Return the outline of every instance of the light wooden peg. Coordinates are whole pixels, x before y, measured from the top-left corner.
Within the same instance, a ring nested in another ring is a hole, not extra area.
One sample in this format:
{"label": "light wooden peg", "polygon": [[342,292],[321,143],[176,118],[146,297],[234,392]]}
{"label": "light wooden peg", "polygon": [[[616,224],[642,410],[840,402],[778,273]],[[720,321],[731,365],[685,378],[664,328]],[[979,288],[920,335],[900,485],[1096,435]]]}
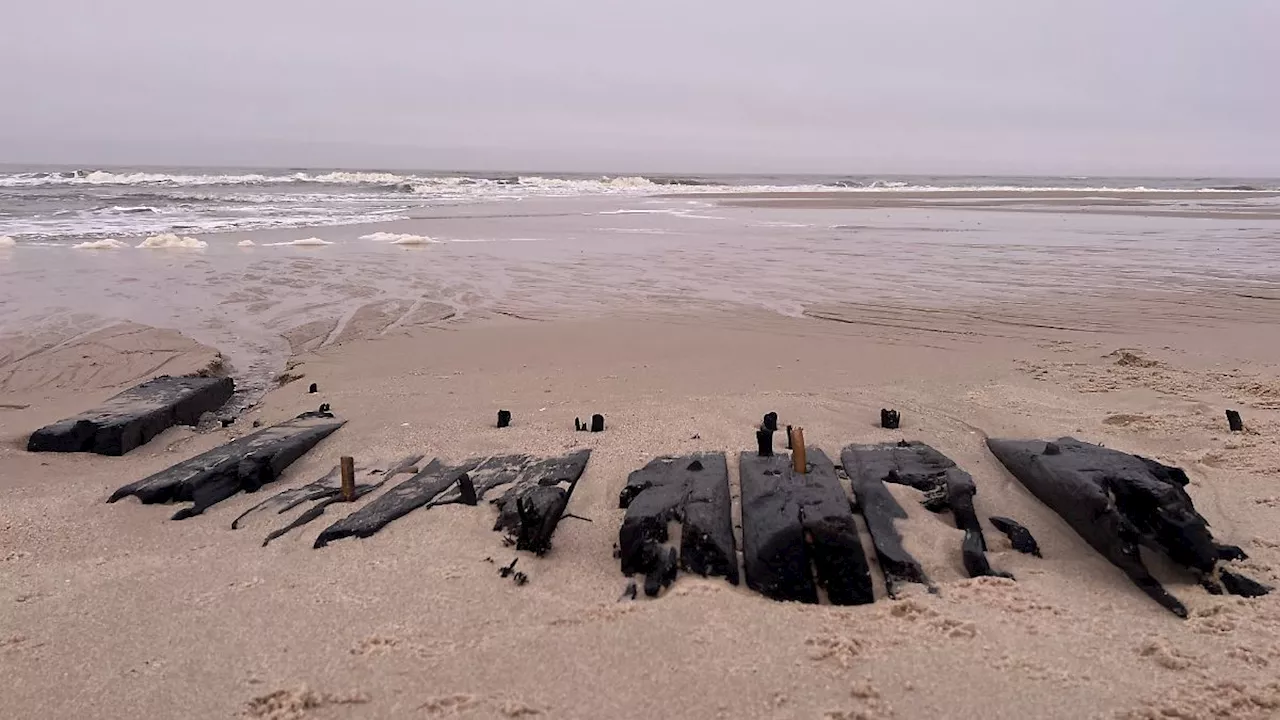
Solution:
{"label": "light wooden peg", "polygon": [[354,461],[353,457],[343,455],[340,459],[341,483],[341,499],[346,502],[351,502],[355,500],[355,480]]}
{"label": "light wooden peg", "polygon": [[807,462],[803,431],[803,427],[795,427],[790,430],[789,437],[792,449],[793,468],[796,473],[803,474],[807,474]]}

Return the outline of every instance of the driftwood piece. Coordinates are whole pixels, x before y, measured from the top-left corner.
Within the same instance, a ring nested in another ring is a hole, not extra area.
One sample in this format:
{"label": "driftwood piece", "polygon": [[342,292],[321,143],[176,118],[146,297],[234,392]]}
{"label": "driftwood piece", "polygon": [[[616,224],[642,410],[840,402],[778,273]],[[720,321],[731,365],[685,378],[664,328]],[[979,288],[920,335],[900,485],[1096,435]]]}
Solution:
{"label": "driftwood piece", "polygon": [[497,417],[497,428],[506,428],[510,426],[512,415],[510,411],[506,410],[499,410]]}
{"label": "driftwood piece", "polygon": [[[356,470],[356,482],[353,488],[353,499],[359,499],[380,487],[397,476],[409,472],[416,472],[413,468],[422,458],[421,454],[400,459],[386,468],[375,467]],[[323,488],[323,493],[312,493],[308,499],[319,500],[316,504],[304,512],[283,528],[273,531],[263,540],[263,546],[294,529],[304,526],[323,515],[328,506],[338,502],[348,502],[341,487],[335,488]],[[288,505],[292,508],[301,502]],[[287,510],[280,510],[281,514]]]}
{"label": "driftwood piece", "polygon": [[[842,452],[842,465],[850,478],[857,505],[867,524],[886,583],[886,589],[891,597],[896,597],[903,582],[921,583],[934,592],[934,587],[920,564],[902,545],[902,539],[893,521],[909,517],[887,488],[885,482],[893,473],[900,483],[915,478],[914,474],[898,472],[903,463],[920,463],[926,456],[920,452],[894,445],[851,445]],[[927,486],[936,488],[936,483],[930,482]],[[945,473],[945,465],[939,468]]]}
{"label": "driftwood piece", "polygon": [[514,541],[517,550],[527,550],[540,555],[549,550],[551,539],[590,457],[591,450],[584,449],[564,456],[536,461],[522,469],[507,491],[492,502],[498,509],[498,516],[494,529],[503,532]]}
{"label": "driftwood piece", "polygon": [[193,505],[176,513],[172,519],[182,519],[198,515],[211,506],[241,491],[253,492],[278,478],[284,469],[345,423],[328,413],[307,412],[293,419],[259,431],[216,448],[148,477],[120,488],[107,501],[114,502],[131,495],[138,497],[144,504],[190,501]]}
{"label": "driftwood piece", "polygon": [[363,538],[370,536],[391,522],[429,503],[456,482],[463,469],[445,465],[434,459],[430,464],[412,477],[397,485],[373,501],[326,528],[316,539],[314,547],[321,548],[334,540],[353,536]]}
{"label": "driftwood piece", "polygon": [[882,409],[880,412],[880,423],[882,428],[887,429],[899,429],[901,417],[899,411],[888,409]]}
{"label": "driftwood piece", "polygon": [[988,519],[994,527],[1008,537],[1014,550],[1037,557],[1042,557],[1041,551],[1036,540],[1025,526],[1007,517],[993,516]]}
{"label": "driftwood piece", "polygon": [[739,581],[726,459],[722,453],[698,453],[686,456],[658,458],[630,474],[626,485],[620,493],[619,507],[628,510],[619,531],[619,553],[622,571],[625,575],[664,573],[669,554],[664,544],[668,542],[670,523],[681,523],[679,566],[688,571],[704,576],[723,576],[736,585]]}
{"label": "driftwood piece", "polygon": [[847,497],[837,477],[834,465],[820,449],[808,448],[808,473],[795,473],[790,456],[762,457],[746,452],[740,455],[744,555],[747,586],[773,599],[817,603],[819,585],[824,588],[831,603],[839,605],[865,604],[874,600],[871,578]]}
{"label": "driftwood piece", "polygon": [[1239,549],[1217,544],[1211,535],[1206,521],[1196,510],[1184,487],[1189,482],[1183,470],[1137,456],[1063,437],[1055,442],[988,439],[988,446],[1004,466],[1039,499],[1060,515],[1086,542],[1129,576],[1144,593],[1179,617],[1187,617],[1187,609],[1150,574],[1139,554],[1139,545],[1165,553],[1176,565],[1210,576],[1223,556],[1234,556]]}
{"label": "driftwood piece", "polygon": [[109,399],[97,408],[37,430],[28,439],[27,450],[33,452],[89,452],[112,456],[120,456],[145,443],[173,425],[197,425],[202,414],[218,410],[234,393],[234,381],[229,377],[161,376],[142,383]]}
{"label": "driftwood piece", "polygon": [[1235,432],[1242,432],[1244,429],[1242,418],[1239,411],[1229,409],[1225,411],[1230,431]]}

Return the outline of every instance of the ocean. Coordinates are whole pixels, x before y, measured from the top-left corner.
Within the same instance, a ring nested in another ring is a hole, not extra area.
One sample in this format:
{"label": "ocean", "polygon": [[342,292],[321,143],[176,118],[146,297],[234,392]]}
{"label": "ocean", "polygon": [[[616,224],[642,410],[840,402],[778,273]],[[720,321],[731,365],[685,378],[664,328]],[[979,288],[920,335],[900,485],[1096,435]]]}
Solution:
{"label": "ocean", "polygon": [[1198,191],[1241,194],[1280,191],[1280,179],[1222,178],[1165,178],[840,175],[611,175],[540,173],[491,173],[283,168],[32,167],[0,166],[0,235],[18,244],[62,245],[117,238],[136,238],[167,233],[194,235],[240,231],[352,225],[412,219],[433,208],[500,202],[529,198],[797,191],[894,192],[1000,192],[1014,194],[1065,191],[1083,194],[1105,191]]}

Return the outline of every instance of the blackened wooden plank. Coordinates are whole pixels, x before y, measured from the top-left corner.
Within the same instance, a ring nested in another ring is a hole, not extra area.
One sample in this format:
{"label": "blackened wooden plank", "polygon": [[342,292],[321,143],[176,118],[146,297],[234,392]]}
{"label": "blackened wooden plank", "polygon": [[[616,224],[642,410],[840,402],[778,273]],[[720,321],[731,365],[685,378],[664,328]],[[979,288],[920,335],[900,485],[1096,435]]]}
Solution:
{"label": "blackened wooden plank", "polygon": [[552,536],[584,471],[591,454],[590,449],[582,449],[564,456],[535,461],[522,469],[507,491],[493,502],[499,511],[494,530],[503,532],[515,541],[516,549],[530,551],[540,555],[549,550]]}
{"label": "blackened wooden plank", "polygon": [[37,430],[29,437],[27,449],[32,452],[89,452],[114,456],[122,455],[143,444],[173,425],[196,425],[203,414],[219,409],[234,393],[234,381],[229,377],[162,376],[142,383],[111,398],[97,408]]}
{"label": "blackened wooden plank", "polygon": [[795,473],[789,455],[765,457],[750,453],[740,455],[745,573],[748,586],[773,599],[817,603],[819,583],[824,587],[831,602],[839,605],[868,603],[874,600],[870,577],[848,501],[836,475],[834,465],[821,450],[807,447],[808,473]]}
{"label": "blackened wooden plank", "polygon": [[736,585],[739,581],[726,459],[722,453],[696,453],[687,456],[658,458],[629,475],[627,484],[620,494],[619,506],[628,510],[619,531],[619,548],[622,571],[625,575],[658,573],[663,575],[669,562],[669,553],[664,545],[669,539],[669,523],[682,523],[679,563],[685,570],[704,576],[723,576]]}
{"label": "blackened wooden plank", "polygon": [[[400,459],[385,467],[357,468],[354,489],[354,499],[364,497],[401,474],[417,472],[416,467],[424,456],[420,455],[412,455]],[[336,503],[345,502],[342,493],[340,476],[337,487],[325,487],[323,495],[314,491],[309,494],[308,499],[319,501],[287,525],[270,533],[263,541],[264,547],[272,541],[294,529],[304,526],[324,514],[325,508]],[[300,503],[289,502],[290,507]]]}
{"label": "blackened wooden plank", "polygon": [[1184,488],[1188,480],[1183,470],[1140,457],[1065,437],[1053,442],[988,439],[988,447],[1006,468],[1039,499],[1060,515],[1086,542],[1124,572],[1147,595],[1179,617],[1187,617],[1187,609],[1150,574],[1139,553],[1139,544],[1164,553],[1175,563],[1207,577],[1211,576],[1222,558],[1235,556],[1239,549],[1217,544]]}
{"label": "blackened wooden plank", "polygon": [[144,479],[120,488],[107,500],[113,503],[132,494],[145,504],[190,501],[194,506],[176,512],[172,519],[184,519],[201,513],[209,507],[241,491],[253,492],[278,478],[284,469],[346,423],[326,412],[309,412],[213,449]]}
{"label": "blackened wooden plank", "polygon": [[381,496],[325,529],[316,539],[313,547],[320,548],[335,540],[352,536],[362,538],[369,537],[391,522],[429,503],[451,486],[456,483],[459,476],[465,472],[464,468],[445,465],[434,459],[428,466],[412,477],[393,487]]}
{"label": "blackened wooden plank", "polygon": [[684,570],[704,576],[724,577],[735,586],[739,583],[739,575],[736,542],[733,530],[732,504],[726,459],[723,453],[694,455],[684,469],[692,475],[684,504],[680,556],[681,565]]}
{"label": "blackened wooden plank", "polygon": [[914,582],[924,584],[932,589],[932,585],[920,564],[902,545],[902,539],[894,524],[895,520],[909,517],[885,486],[885,480],[892,474],[897,476],[904,463],[919,462],[920,453],[903,453],[897,445],[851,445],[842,452],[842,464],[851,481],[858,508],[867,523],[890,596],[896,596],[902,582]]}

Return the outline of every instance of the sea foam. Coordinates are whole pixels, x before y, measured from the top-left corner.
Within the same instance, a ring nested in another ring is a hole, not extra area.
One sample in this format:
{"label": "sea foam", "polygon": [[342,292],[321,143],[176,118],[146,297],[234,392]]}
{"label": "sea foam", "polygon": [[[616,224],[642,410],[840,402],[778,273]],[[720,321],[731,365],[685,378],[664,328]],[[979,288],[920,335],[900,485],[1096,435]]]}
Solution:
{"label": "sea foam", "polygon": [[429,237],[420,235],[383,232],[377,232],[359,237],[362,240],[381,242],[397,245],[420,245],[437,243],[439,241]]}
{"label": "sea foam", "polygon": [[309,237],[311,238],[297,239],[292,241],[275,243],[269,243],[265,246],[271,247],[290,246],[326,246],[335,244],[317,237]]}
{"label": "sea foam", "polygon": [[195,238],[179,236],[172,233],[157,234],[147,238],[141,243],[136,246],[137,248],[156,249],[178,248],[183,249],[202,249],[207,247],[207,243]]}
{"label": "sea foam", "polygon": [[12,237],[6,236],[0,236],[0,247],[13,247],[16,245],[16,241]]}
{"label": "sea foam", "polygon": [[116,239],[102,239],[100,240],[83,242],[72,246],[72,249],[98,250],[107,249],[119,249],[129,247],[127,244]]}

